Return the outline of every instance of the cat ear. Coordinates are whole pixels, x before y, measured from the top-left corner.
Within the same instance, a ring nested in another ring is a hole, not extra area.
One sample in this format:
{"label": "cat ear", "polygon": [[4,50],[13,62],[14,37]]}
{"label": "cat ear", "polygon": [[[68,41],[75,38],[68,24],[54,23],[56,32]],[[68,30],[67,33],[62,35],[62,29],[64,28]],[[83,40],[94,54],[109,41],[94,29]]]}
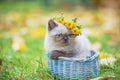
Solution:
{"label": "cat ear", "polygon": [[48,29],[49,31],[56,27],[57,27],[57,23],[55,23],[51,18],[48,22]]}

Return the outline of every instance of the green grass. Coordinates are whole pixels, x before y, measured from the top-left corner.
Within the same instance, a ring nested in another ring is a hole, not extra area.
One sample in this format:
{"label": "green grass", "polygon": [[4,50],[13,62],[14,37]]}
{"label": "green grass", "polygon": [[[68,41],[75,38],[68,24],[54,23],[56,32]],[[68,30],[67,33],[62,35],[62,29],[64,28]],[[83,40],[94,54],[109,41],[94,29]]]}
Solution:
{"label": "green grass", "polygon": [[38,1],[28,1],[30,2],[24,1],[16,1],[12,2],[4,2],[0,3],[0,8],[1,12],[5,12],[14,11],[22,11],[23,12],[24,11],[25,12],[32,8],[40,7],[40,2]]}
{"label": "green grass", "polygon": [[1,13],[0,14],[3,13],[11,12],[12,11],[21,12],[25,12],[29,13],[30,10],[37,10],[43,12],[45,14],[47,14],[52,11],[52,12],[55,11],[56,12],[57,11],[61,11],[61,5],[59,4],[60,5],[56,5],[56,3],[52,4],[51,2],[51,5],[46,4],[45,5],[44,0],[39,1],[41,0],[34,0],[26,1],[28,0],[24,1],[26,0],[22,1],[17,1],[5,2],[1,2],[0,5],[0,9]]}
{"label": "green grass", "polygon": [[[117,60],[117,61],[113,67],[105,66],[101,66],[100,68],[100,72],[101,74],[99,75],[104,76],[110,75],[114,75],[117,77],[113,80],[120,80],[120,74],[119,76],[120,72],[120,56],[117,55],[120,55],[120,47],[113,47],[108,44],[109,39],[110,41],[110,36],[109,35],[105,35],[105,34],[99,37],[100,38],[91,36],[89,38],[92,43],[96,42],[100,42],[101,43],[101,47],[100,52],[104,52],[115,55],[115,56]],[[119,45],[119,42],[118,43]]]}
{"label": "green grass", "polygon": [[[27,50],[23,52],[16,52],[12,50],[11,46],[12,42],[11,38],[7,38],[6,35],[10,34],[9,33],[5,35],[4,32],[0,34],[4,34],[5,36],[6,37],[2,36],[0,39],[0,58],[2,58],[2,65],[0,65],[0,80],[53,80],[53,76],[49,73],[47,63],[47,56],[43,48],[43,42],[44,40],[40,38],[29,38],[31,37],[25,38],[25,42],[27,46]],[[89,38],[92,43],[96,42],[100,42],[102,45],[102,49],[101,47],[100,52],[114,53],[115,57],[116,55],[117,60],[116,64],[111,68],[110,67],[102,66],[101,67],[101,72],[100,76],[103,76],[113,74],[117,77],[116,78],[115,80],[120,80],[120,47],[113,47],[108,44],[108,40],[110,39],[110,36],[106,35],[102,35],[104,36],[98,37],[90,36]],[[0,3],[0,12],[1,10],[0,17],[5,14],[2,13],[8,13],[9,11],[26,12],[32,9],[32,8],[41,7],[38,9],[42,9],[46,14],[50,13],[52,9],[49,8],[46,10],[47,9],[43,7],[41,3],[37,1],[33,2],[27,1],[29,2],[24,2]],[[56,10],[56,8],[53,9]]]}
{"label": "green grass", "polygon": [[[110,53],[115,53],[113,54],[117,53],[120,53],[120,47],[119,46],[117,47],[118,46],[114,47],[110,46],[108,43],[108,42],[111,38],[110,35],[107,35],[105,34],[99,37],[89,36],[89,38],[91,42],[92,43],[96,42],[100,42],[101,46],[101,47],[100,51]],[[120,42],[116,42],[119,44],[120,44]]]}
{"label": "green grass", "polygon": [[45,80],[50,80],[52,79],[52,75],[49,74],[47,66],[47,58],[45,53],[43,49],[43,39],[26,39],[27,49],[27,51],[23,52],[16,52],[11,49],[11,41],[12,40],[8,39],[1,38],[0,41],[0,58],[2,58],[2,67],[0,73],[0,80],[16,80],[14,79],[21,80],[40,80],[38,79]]}
{"label": "green grass", "polygon": [[[2,65],[0,73],[0,80],[17,80],[15,79],[20,80],[53,80],[53,76],[49,73],[47,63],[47,57],[43,48],[43,39],[37,38],[36,39],[32,38],[26,38],[25,41],[27,46],[27,50],[23,52],[16,52],[11,49],[11,39],[9,38],[0,38],[0,58],[2,58]],[[116,57],[118,61],[112,68],[104,66],[101,66],[101,74],[102,76],[114,74],[117,78],[114,80],[120,80],[119,73],[120,75],[120,68],[119,70],[120,64],[120,58],[118,57]],[[101,43],[105,44],[104,43],[104,39],[103,42],[101,39]],[[94,37],[92,38],[91,36],[90,40],[94,39]],[[114,54],[117,56],[118,54],[119,53]],[[107,48],[105,48],[106,50],[107,52]],[[106,47],[108,46],[103,46]],[[117,53],[117,48],[116,51]]]}

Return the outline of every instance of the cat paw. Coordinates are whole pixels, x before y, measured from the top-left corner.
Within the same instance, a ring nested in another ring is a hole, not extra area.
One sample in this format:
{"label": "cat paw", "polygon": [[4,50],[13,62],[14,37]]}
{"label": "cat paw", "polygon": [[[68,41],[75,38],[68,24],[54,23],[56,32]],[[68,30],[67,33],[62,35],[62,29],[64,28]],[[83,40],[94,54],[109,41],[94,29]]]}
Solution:
{"label": "cat paw", "polygon": [[67,53],[65,57],[69,57],[69,58],[74,56],[74,54],[72,53]]}
{"label": "cat paw", "polygon": [[50,58],[53,59],[57,60],[59,58],[57,57],[64,56],[64,53],[60,51],[54,50],[56,51],[52,51]]}
{"label": "cat paw", "polygon": [[58,59],[58,55],[54,54],[51,54],[50,58],[53,59],[57,60]]}

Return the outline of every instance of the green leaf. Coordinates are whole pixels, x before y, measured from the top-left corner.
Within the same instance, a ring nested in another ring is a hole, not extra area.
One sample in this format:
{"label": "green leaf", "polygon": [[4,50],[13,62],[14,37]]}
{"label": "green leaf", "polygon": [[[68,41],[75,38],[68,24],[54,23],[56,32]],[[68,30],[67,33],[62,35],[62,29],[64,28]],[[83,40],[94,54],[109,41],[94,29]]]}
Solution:
{"label": "green leaf", "polygon": [[63,22],[64,18],[64,17],[61,17]]}
{"label": "green leaf", "polygon": [[82,27],[82,25],[76,27],[79,29],[83,28]]}

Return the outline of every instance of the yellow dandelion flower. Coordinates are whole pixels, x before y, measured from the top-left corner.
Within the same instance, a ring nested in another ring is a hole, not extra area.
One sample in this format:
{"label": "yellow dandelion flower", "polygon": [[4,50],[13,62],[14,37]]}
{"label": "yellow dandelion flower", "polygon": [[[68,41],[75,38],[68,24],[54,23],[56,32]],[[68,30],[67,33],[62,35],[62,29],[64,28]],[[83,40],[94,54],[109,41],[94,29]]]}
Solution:
{"label": "yellow dandelion flower", "polygon": [[65,26],[70,29],[74,28],[73,27],[73,22],[72,21],[68,21],[66,25]]}
{"label": "yellow dandelion flower", "polygon": [[72,25],[74,26],[72,27],[76,27],[76,23],[74,21]]}
{"label": "yellow dandelion flower", "polygon": [[73,34],[78,35],[80,32],[81,31],[77,28],[74,28],[71,30]]}
{"label": "yellow dandelion flower", "polygon": [[70,29],[77,27],[76,26],[76,22],[75,24],[72,20],[70,27]]}
{"label": "yellow dandelion flower", "polygon": [[61,23],[63,22],[63,19],[62,18],[58,18],[58,22]]}
{"label": "yellow dandelion flower", "polygon": [[75,25],[74,27],[72,23],[69,28],[71,29],[75,27]]}
{"label": "yellow dandelion flower", "polygon": [[61,17],[57,18],[57,21],[62,24],[67,28],[70,30],[71,30],[71,32],[75,35],[79,35],[81,33],[81,29],[80,26],[77,26],[76,22],[75,22],[72,20],[67,20],[63,18],[65,17]]}
{"label": "yellow dandelion flower", "polygon": [[63,22],[63,26],[64,24],[66,27],[67,21],[68,20],[63,20],[62,24]]}

